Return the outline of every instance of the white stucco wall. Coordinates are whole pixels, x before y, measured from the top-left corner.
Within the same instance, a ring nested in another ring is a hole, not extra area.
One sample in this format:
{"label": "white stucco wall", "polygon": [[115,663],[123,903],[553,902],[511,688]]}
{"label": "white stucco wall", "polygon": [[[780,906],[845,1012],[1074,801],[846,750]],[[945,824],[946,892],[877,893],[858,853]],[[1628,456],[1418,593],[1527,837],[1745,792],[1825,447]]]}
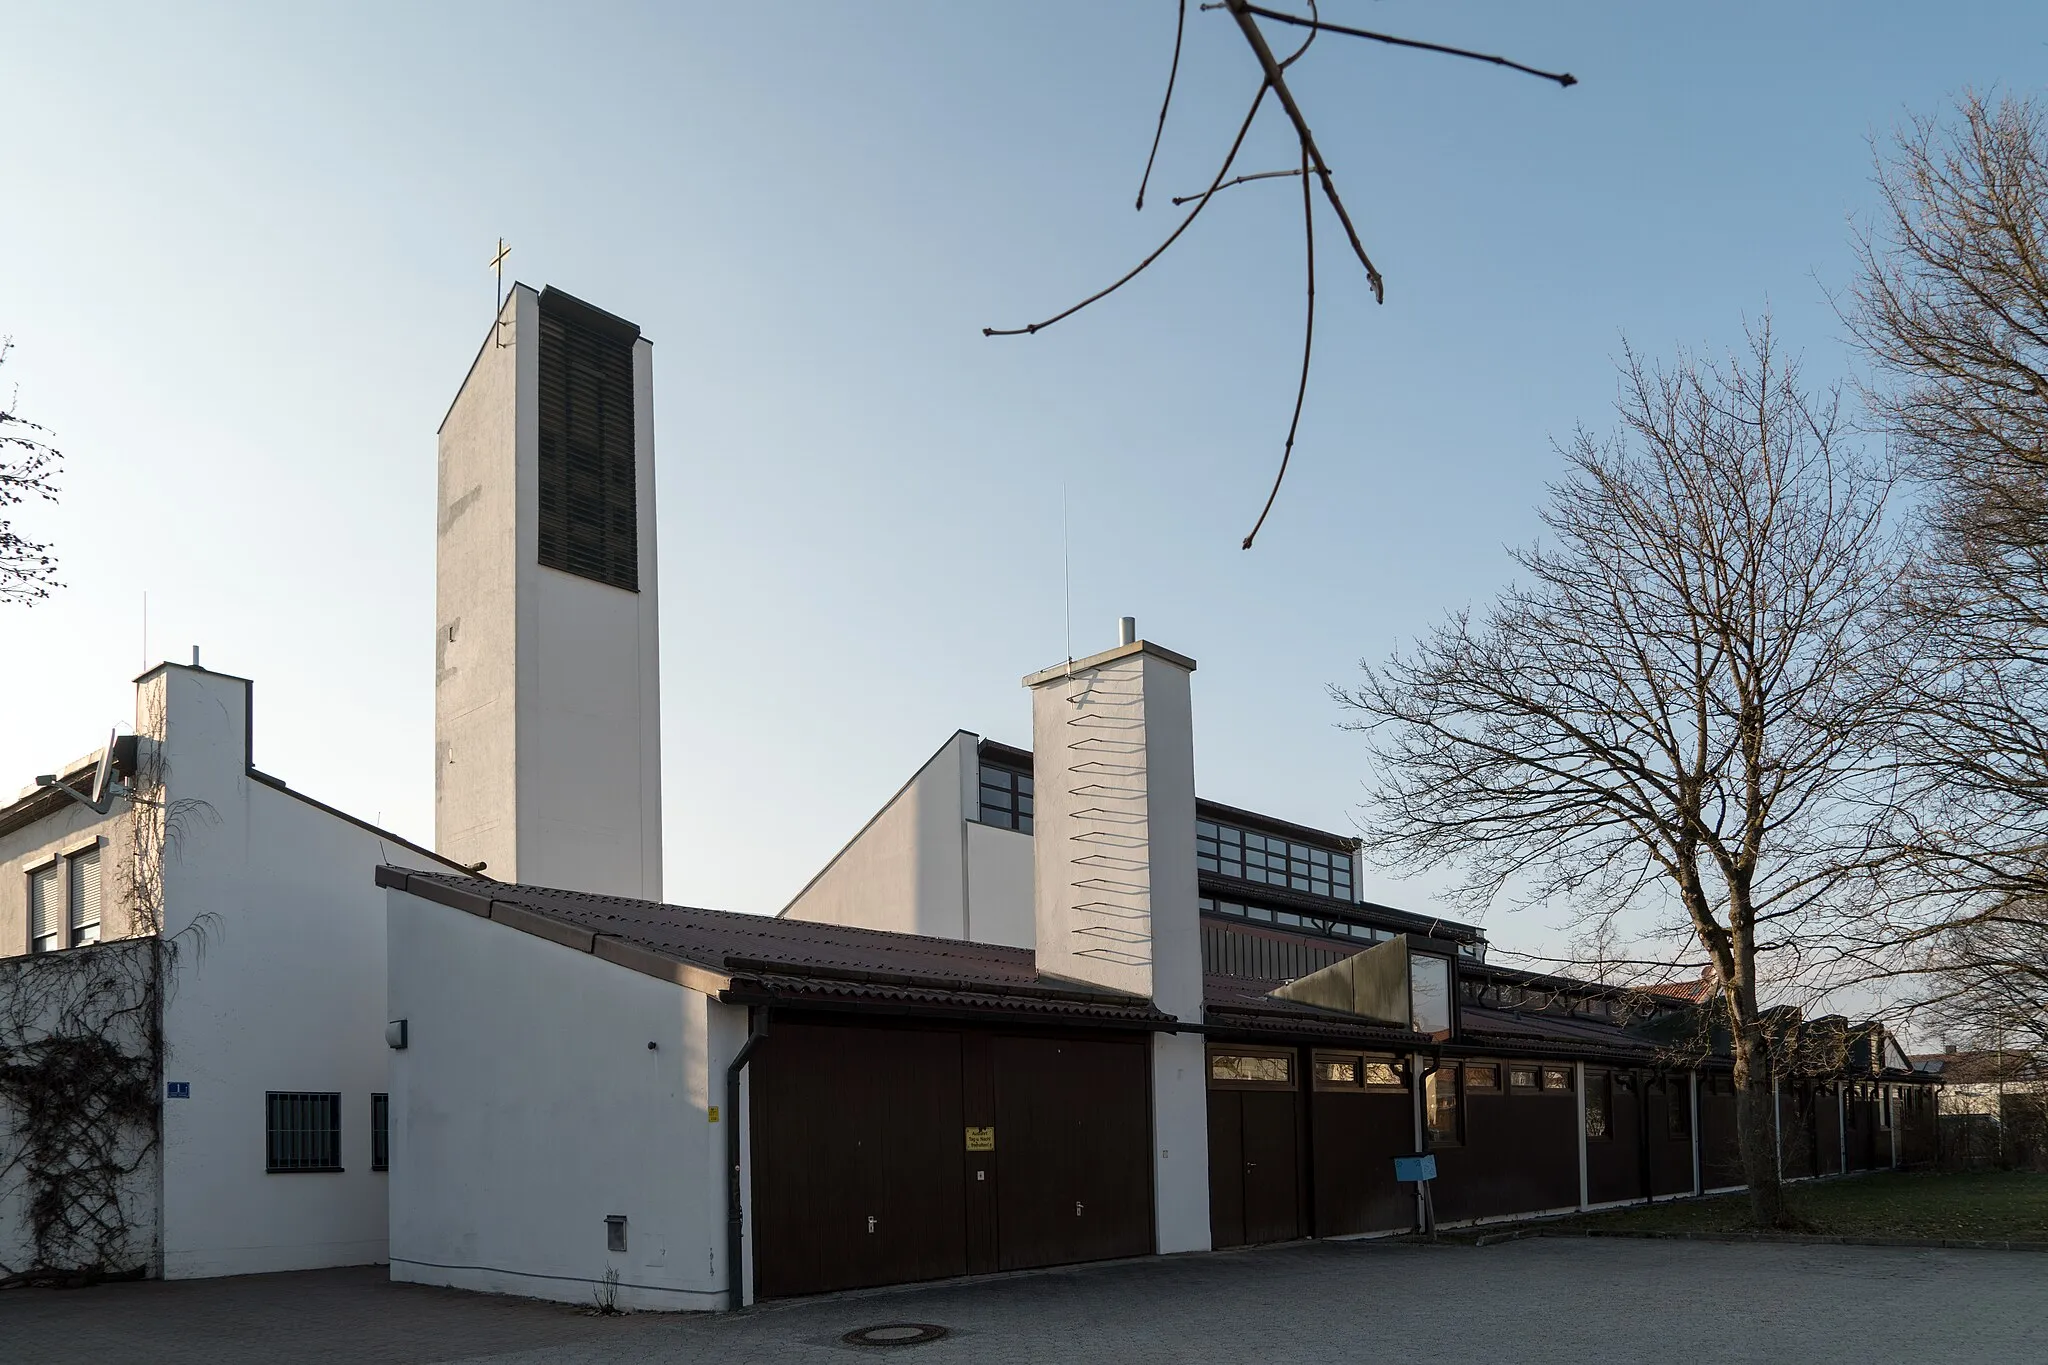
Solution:
{"label": "white stucco wall", "polygon": [[970,820],[966,825],[968,901],[965,937],[972,941],[1028,949],[1035,947],[1036,937],[1033,902],[1033,835]]}
{"label": "white stucco wall", "polygon": [[[520,433],[523,426],[537,445],[537,346],[518,347],[517,337],[536,333],[537,297],[532,289],[516,285],[443,422],[438,440],[435,649],[435,848],[464,863],[488,862],[493,876],[510,877],[516,872],[516,777],[518,753],[514,678],[519,579]],[[521,363],[530,377],[522,390]]]}
{"label": "white stucco wall", "polygon": [[[480,917],[391,890],[388,894],[390,1017],[407,1019],[409,1047],[391,1053],[392,1278],[589,1304],[608,1267],[618,1271],[621,1306],[669,1309],[721,1308],[724,1290],[724,1128],[709,1121],[708,1106],[720,1104],[725,1060],[744,1033],[744,1012],[714,1005],[703,995]],[[628,1218],[628,1251],[619,1255],[606,1250],[606,1216]]]}
{"label": "white stucco wall", "polygon": [[[1190,674],[1193,664],[1141,643],[1025,679],[1032,691],[1035,770],[1034,891],[1037,963],[1041,972],[1148,995],[1164,1011],[1199,1025],[1202,1007]],[[1210,1245],[1206,1083],[1202,1035],[1156,1035],[1153,1046],[1152,1087],[1156,1237],[1161,1252],[1206,1249]]]}
{"label": "white stucco wall", "polygon": [[1195,853],[1195,810],[1190,667],[1141,642],[1026,679],[1032,693],[1035,766],[1035,885],[1037,962],[1041,971],[1147,996],[1178,1017],[1199,1021],[1202,995]]}
{"label": "white stucco wall", "polygon": [[[164,933],[176,950],[165,1015],[165,1080],[189,1084],[190,1098],[164,1099],[163,1261],[167,1279],[378,1262],[386,1256],[386,1175],[370,1170],[371,1094],[386,1090],[384,905],[373,875],[379,861],[446,871],[446,866],[247,774],[248,684],[237,678],[168,665],[143,681],[145,715],[162,699],[167,799],[183,804],[182,835],[164,865]],[[342,1172],[267,1174],[264,1095],[272,1090],[340,1093]]]}
{"label": "white stucco wall", "polygon": [[539,565],[539,294],[519,284],[508,299],[496,338],[488,336],[441,429],[437,558],[436,847],[464,862],[486,861],[494,878],[659,900],[661,895],[658,573],[651,344],[643,337],[634,344],[638,591],[629,591]]}
{"label": "white stucco wall", "polygon": [[788,918],[958,939],[966,937],[967,851],[969,834],[963,791],[966,783],[978,781],[978,737],[963,731],[952,736],[780,913]]}
{"label": "white stucco wall", "polygon": [[131,931],[126,903],[120,892],[133,849],[130,803],[117,799],[105,816],[66,798],[61,806],[32,823],[0,835],[0,958],[26,954],[30,947],[29,904],[30,871],[48,864],[51,860],[99,844],[102,887],[101,938],[125,938]]}

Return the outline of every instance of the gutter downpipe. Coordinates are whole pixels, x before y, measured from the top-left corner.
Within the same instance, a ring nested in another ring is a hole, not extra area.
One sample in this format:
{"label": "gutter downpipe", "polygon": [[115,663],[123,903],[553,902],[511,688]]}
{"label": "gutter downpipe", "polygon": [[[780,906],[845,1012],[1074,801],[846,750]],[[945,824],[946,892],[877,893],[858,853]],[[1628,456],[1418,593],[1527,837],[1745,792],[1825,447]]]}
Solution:
{"label": "gutter downpipe", "polygon": [[742,1175],[741,1158],[741,1078],[755,1048],[768,1034],[770,1011],[764,1004],[751,1010],[749,1034],[726,1069],[725,1088],[726,1152],[728,1171],[728,1205],[727,1250],[728,1279],[727,1310],[735,1312],[744,1306]]}

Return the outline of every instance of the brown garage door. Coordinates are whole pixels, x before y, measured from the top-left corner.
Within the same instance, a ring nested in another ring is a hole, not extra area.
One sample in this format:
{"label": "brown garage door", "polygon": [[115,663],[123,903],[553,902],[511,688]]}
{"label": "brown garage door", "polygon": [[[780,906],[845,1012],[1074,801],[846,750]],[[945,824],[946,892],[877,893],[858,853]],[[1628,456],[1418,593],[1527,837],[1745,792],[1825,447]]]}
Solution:
{"label": "brown garage door", "polygon": [[769,1298],[943,1277],[967,1272],[962,1168],[961,1040],[958,1033],[777,1024],[751,1062],[752,1226],[757,1296]]}
{"label": "brown garage door", "polygon": [[1150,1253],[1153,1239],[1147,1048],[1138,1042],[997,1037],[990,1046],[994,1086],[999,1265],[1006,1270]]}

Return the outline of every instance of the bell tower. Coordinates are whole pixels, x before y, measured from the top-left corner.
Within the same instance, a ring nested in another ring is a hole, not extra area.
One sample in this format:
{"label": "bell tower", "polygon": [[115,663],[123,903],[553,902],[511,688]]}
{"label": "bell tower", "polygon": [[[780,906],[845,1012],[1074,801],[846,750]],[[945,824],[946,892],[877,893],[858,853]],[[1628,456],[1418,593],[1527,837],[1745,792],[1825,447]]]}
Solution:
{"label": "bell tower", "polygon": [[662,884],[658,628],[650,342],[634,324],[555,289],[513,285],[439,431],[435,667],[436,848],[448,858],[485,865],[494,879],[659,900]]}

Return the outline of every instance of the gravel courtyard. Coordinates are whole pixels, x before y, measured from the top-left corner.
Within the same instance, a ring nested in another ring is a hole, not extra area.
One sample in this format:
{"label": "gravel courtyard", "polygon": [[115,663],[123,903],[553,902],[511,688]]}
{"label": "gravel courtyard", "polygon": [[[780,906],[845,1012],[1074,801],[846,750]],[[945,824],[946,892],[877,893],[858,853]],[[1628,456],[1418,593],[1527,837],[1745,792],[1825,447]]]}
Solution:
{"label": "gravel courtyard", "polygon": [[[0,1294],[0,1362],[73,1362],[493,1362],[630,1363],[844,1361],[871,1355],[931,1365],[1067,1365],[1076,1360],[1167,1362],[1568,1362],[1682,1359],[1693,1362],[1969,1362],[1973,1365],[2048,1360],[2048,1256],[2033,1253],[1541,1238],[1485,1248],[1337,1242],[1129,1263],[773,1305],[733,1318],[655,1315],[597,1318],[560,1306],[390,1284],[379,1268]],[[841,1343],[848,1330],[900,1321],[945,1325],[950,1335],[928,1344],[877,1349]]]}

